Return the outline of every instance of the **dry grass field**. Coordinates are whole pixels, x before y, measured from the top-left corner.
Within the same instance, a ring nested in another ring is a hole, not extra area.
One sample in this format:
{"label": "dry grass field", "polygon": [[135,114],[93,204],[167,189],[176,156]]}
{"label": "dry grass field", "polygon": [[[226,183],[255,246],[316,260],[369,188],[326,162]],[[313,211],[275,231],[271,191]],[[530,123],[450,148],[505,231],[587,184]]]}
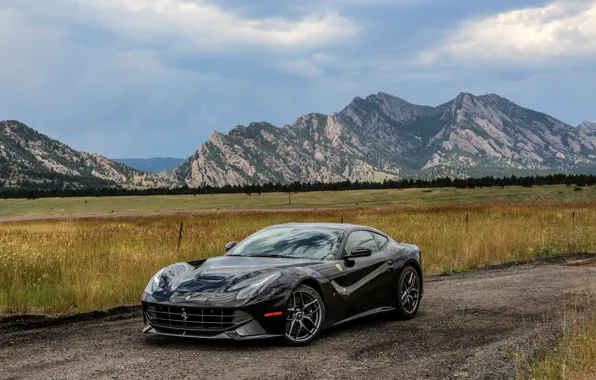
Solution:
{"label": "dry grass field", "polygon": [[[121,305],[137,304],[142,291],[148,280],[158,269],[174,262],[220,255],[226,242],[240,239],[261,228],[272,224],[296,221],[341,221],[374,226],[388,233],[398,241],[414,243],[422,248],[425,274],[432,274],[473,269],[485,265],[572,251],[592,251],[596,249],[596,205],[591,203],[514,206],[467,206],[363,208],[292,212],[288,213],[254,212],[213,213],[188,215],[77,219],[50,221],[25,221],[0,224],[0,315],[31,313],[60,314],[105,309]],[[176,249],[180,222],[185,222],[181,247]],[[465,215],[469,213],[469,224],[466,229]]]}
{"label": "dry grass field", "polygon": [[596,202],[596,187],[584,187],[578,191],[576,186],[553,185],[554,186],[516,187],[498,187],[467,189],[447,188],[417,189],[369,190],[297,193],[291,194],[291,206],[287,193],[237,194],[157,196],[88,197],[74,198],[41,198],[33,200],[21,199],[0,199],[0,217],[45,216],[54,216],[78,214],[90,214],[109,215],[113,213],[155,212],[172,211],[231,210],[263,208],[307,207],[311,208],[335,206],[352,207],[379,205],[426,206],[490,204],[518,204]]}

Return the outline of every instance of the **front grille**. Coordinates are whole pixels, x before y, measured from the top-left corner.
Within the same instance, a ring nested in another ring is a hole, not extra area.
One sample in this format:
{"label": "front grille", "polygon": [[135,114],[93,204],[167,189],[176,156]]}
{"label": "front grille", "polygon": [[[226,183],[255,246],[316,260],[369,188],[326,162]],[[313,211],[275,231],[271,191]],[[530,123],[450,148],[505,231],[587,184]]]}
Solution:
{"label": "front grille", "polygon": [[250,315],[241,311],[217,308],[202,308],[174,306],[154,304],[143,304],[145,314],[153,326],[185,330],[208,331],[216,332],[228,330],[252,319]]}

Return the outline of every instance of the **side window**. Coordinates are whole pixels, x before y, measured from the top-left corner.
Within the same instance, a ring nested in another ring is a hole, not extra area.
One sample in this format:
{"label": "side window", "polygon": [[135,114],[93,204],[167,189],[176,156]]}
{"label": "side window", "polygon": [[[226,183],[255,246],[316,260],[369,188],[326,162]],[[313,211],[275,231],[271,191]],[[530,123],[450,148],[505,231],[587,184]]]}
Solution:
{"label": "side window", "polygon": [[384,236],[376,233],[373,233],[374,238],[377,244],[379,249],[381,249],[388,243],[388,239]]}
{"label": "side window", "polygon": [[346,243],[345,249],[346,253],[350,252],[355,248],[359,246],[370,248],[373,252],[378,250],[377,244],[371,233],[367,231],[355,231],[350,234]]}

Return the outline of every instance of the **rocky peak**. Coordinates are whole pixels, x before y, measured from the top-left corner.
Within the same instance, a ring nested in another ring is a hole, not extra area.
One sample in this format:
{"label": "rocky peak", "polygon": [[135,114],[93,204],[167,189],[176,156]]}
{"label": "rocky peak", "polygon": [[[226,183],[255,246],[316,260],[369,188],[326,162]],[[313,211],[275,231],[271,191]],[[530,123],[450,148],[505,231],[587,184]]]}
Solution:
{"label": "rocky peak", "polygon": [[492,93],[484,95],[478,97],[486,102],[494,104],[497,104],[505,102],[511,103],[512,102],[503,97],[493,93]]}
{"label": "rocky peak", "polygon": [[[210,134],[209,139],[207,139],[211,142],[216,142],[220,140],[223,135],[224,137],[224,135],[216,130],[213,130]],[[235,133],[238,133],[241,129],[240,130],[237,126],[235,129],[234,127]]]}
{"label": "rocky peak", "polygon": [[395,96],[382,92],[378,92],[377,94],[373,94],[366,97],[366,100],[370,101],[374,101],[380,103],[386,102],[387,103],[406,104],[410,104],[410,103],[403,99],[399,97]]}
{"label": "rocky peak", "polygon": [[580,132],[589,135],[596,135],[596,122],[584,121],[583,121],[578,128],[579,128]]}
{"label": "rocky peak", "polygon": [[464,92],[460,93],[459,93],[453,101],[453,103],[457,106],[455,107],[460,107],[464,104],[466,104],[473,103],[477,98],[476,96],[470,93]]}
{"label": "rocky peak", "polygon": [[325,126],[328,115],[321,114],[317,113],[308,113],[310,114],[305,114],[297,118],[294,124],[289,128],[301,131],[312,131],[313,133],[322,130]]}
{"label": "rocky peak", "polygon": [[455,100],[456,102],[459,101],[463,101],[467,99],[474,99],[477,97],[473,94],[468,92],[461,92],[456,96]]}
{"label": "rocky peak", "polygon": [[[242,135],[242,134],[246,127],[242,125],[237,125],[237,126],[230,130],[229,135],[231,136],[238,135]],[[214,132],[217,133],[216,131],[213,131],[211,135],[213,135]]]}
{"label": "rocky peak", "polygon": [[358,97],[353,100],[351,104],[339,113],[339,117],[357,127],[361,127],[366,123],[365,119],[384,119],[389,123],[396,123],[411,122],[418,116],[423,115],[431,111],[433,107],[428,107],[415,105],[397,97],[381,92],[377,94],[369,96],[365,99]]}
{"label": "rocky peak", "polygon": [[511,106],[511,105],[519,107],[507,99],[496,94],[489,94],[478,96],[466,92],[462,92],[451,102],[456,108],[467,107],[472,107],[481,106],[486,107],[491,106],[496,107]]}
{"label": "rocky peak", "polygon": [[456,96],[453,100],[447,102],[437,107],[433,108],[431,113],[435,115],[443,115],[446,113],[451,115],[456,116],[459,110],[460,110],[466,105],[474,104],[476,97],[469,93],[462,92]]}

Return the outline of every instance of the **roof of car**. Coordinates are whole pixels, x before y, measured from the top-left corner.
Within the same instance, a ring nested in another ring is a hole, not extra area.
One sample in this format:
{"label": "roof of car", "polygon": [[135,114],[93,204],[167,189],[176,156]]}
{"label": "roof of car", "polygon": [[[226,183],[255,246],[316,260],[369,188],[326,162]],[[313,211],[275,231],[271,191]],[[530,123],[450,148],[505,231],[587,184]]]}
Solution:
{"label": "roof of car", "polygon": [[374,228],[367,226],[345,223],[311,223],[290,223],[274,225],[267,228],[278,227],[293,227],[316,228],[330,228],[337,229],[345,231],[348,231],[356,229],[368,229],[374,231],[379,231]]}

